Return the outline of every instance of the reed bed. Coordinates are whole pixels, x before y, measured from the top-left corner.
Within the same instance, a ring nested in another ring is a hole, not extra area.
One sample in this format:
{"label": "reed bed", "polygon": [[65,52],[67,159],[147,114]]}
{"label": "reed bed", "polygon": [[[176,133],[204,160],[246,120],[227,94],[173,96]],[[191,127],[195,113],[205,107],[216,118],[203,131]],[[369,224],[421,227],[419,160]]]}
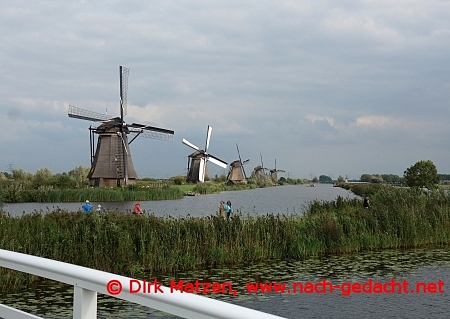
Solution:
{"label": "reed bed", "polygon": [[224,183],[200,183],[196,184],[192,191],[196,193],[203,194],[211,194],[218,193],[224,191],[234,191],[248,189],[254,189],[258,188],[258,185],[254,183],[250,183],[245,184],[241,183],[233,184],[229,185]]}
{"label": "reed bed", "polygon": [[339,186],[344,189],[349,190],[355,194],[363,197],[370,196],[374,195],[376,193],[381,189],[386,187],[391,188],[392,186],[385,184],[374,184],[364,183],[360,184],[344,183],[339,183]]}
{"label": "reed bed", "polygon": [[[344,254],[372,250],[419,247],[429,245],[446,245],[450,243],[450,196],[444,192],[423,193],[407,189],[381,188],[371,196],[372,208],[363,210],[361,200],[338,197],[335,201],[315,201],[310,203],[304,216],[284,215],[246,216],[238,215],[228,220],[215,216],[196,218],[159,218],[152,216],[137,216],[116,212],[82,214],[59,210],[46,214],[37,213],[14,218],[4,214],[0,214],[0,248],[40,256],[128,276],[154,275],[162,273],[173,274],[177,271],[221,265],[248,264],[259,261],[282,260],[301,260],[313,256],[333,254]],[[0,276],[10,281],[18,279],[9,271],[1,269]]]}
{"label": "reed bed", "polygon": [[101,188],[63,189],[44,188],[38,189],[28,187],[18,184],[11,183],[8,185],[0,188],[0,202],[8,203],[27,202],[82,202],[88,199],[92,201],[102,202],[117,201],[141,201],[156,200],[179,199],[183,197],[183,192],[178,188],[174,186],[160,187],[155,188],[145,187],[140,188],[136,187],[128,188]]}

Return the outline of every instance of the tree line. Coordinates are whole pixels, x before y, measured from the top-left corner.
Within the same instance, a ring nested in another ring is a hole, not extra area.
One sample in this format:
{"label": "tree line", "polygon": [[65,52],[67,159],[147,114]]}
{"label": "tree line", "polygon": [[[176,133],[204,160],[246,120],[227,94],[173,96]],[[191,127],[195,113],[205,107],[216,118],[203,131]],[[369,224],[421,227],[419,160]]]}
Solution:
{"label": "tree line", "polygon": [[29,187],[36,188],[46,187],[67,188],[79,188],[86,187],[88,184],[87,176],[90,168],[85,166],[78,166],[68,172],[58,173],[54,174],[49,168],[41,168],[37,170],[35,174],[29,173],[22,169],[13,169],[11,173],[5,172],[0,172],[0,182],[4,183],[7,182],[17,182]]}
{"label": "tree line", "polygon": [[[39,168],[34,175],[21,169],[13,169],[11,173],[5,172],[0,172],[0,183],[9,182],[13,181],[32,188],[52,187],[59,188],[80,188],[88,186],[87,176],[89,172],[90,168],[86,166],[77,166],[72,171],[54,174],[49,168]],[[450,181],[450,174],[438,174],[436,167],[432,161],[428,160],[423,160],[416,163],[407,169],[402,177],[394,174],[362,174],[360,178],[360,182],[375,183],[402,184],[410,187],[431,188],[443,181]],[[312,182],[328,183],[341,182],[347,181],[341,174],[336,181],[326,175],[320,175],[319,178],[315,177]],[[282,177],[278,180],[280,185],[287,184],[301,184],[309,181],[305,180],[286,178]],[[220,177],[216,176],[216,181],[227,179],[224,175]]]}
{"label": "tree line", "polygon": [[[426,188],[430,189],[435,187],[438,184],[442,182],[450,181],[450,174],[438,174],[437,169],[433,162],[429,160],[421,160],[405,170],[403,176],[392,174],[362,174],[359,181],[369,183],[382,183],[402,185],[411,187]],[[338,179],[334,180],[330,177],[326,175],[320,175],[319,178],[313,177],[312,182],[329,183],[340,182],[338,183],[347,182],[340,174]]]}

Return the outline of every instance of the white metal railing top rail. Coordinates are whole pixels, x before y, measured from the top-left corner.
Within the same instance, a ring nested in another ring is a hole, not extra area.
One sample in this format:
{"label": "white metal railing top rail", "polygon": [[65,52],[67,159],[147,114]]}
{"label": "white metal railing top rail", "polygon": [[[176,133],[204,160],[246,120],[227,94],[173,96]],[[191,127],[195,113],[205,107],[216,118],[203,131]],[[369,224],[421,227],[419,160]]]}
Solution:
{"label": "white metal railing top rail", "polygon": [[[107,285],[112,279],[122,284],[122,292],[114,297],[185,318],[206,319],[214,318],[227,319],[239,318],[244,319],[281,319],[281,317],[194,294],[174,290],[172,293],[169,287],[160,287],[163,293],[145,293],[141,291],[137,292],[130,285],[131,281],[136,281],[135,279],[84,267],[30,255],[0,249],[0,266],[24,272],[68,284],[74,285],[73,319],[97,319],[97,293],[110,295],[107,290]],[[39,319],[40,317],[0,304],[0,317],[7,319]]]}

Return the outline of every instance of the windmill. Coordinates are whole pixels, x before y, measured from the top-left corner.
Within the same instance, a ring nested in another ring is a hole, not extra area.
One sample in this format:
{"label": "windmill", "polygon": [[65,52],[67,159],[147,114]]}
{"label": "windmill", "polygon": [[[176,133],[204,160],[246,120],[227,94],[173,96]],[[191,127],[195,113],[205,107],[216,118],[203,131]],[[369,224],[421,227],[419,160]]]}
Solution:
{"label": "windmill", "polygon": [[230,169],[227,177],[228,183],[237,183],[235,182],[247,183],[245,171],[243,165],[249,162],[249,159],[246,160],[242,162],[238,146],[238,144],[236,144],[239,160],[233,161],[230,165]]}
{"label": "windmill", "polygon": [[274,183],[274,185],[277,185],[278,184],[278,180],[277,173],[280,172],[286,172],[283,170],[277,170],[276,165],[276,158],[275,160],[275,168],[270,170],[270,175],[272,179],[272,180]]}
{"label": "windmill", "polygon": [[[167,141],[173,141],[173,137],[174,131],[135,123],[131,124],[126,124],[123,117],[127,115],[127,93],[129,68],[119,66],[120,82],[120,117],[113,117],[103,114],[86,110],[73,106],[69,106],[68,116],[70,117],[97,122],[102,122],[99,126],[95,127],[89,126],[90,134],[91,168],[87,176],[91,186],[103,186],[107,187],[118,186],[123,186],[135,183],[137,176],[133,164],[130,151],[129,146],[139,135],[149,138]],[[98,134],[98,139],[96,149],[94,143],[95,134]],[[134,134],[135,136],[128,142],[127,134]]]}
{"label": "windmill", "polygon": [[265,171],[268,170],[268,169],[264,167],[262,158],[262,154],[260,152],[261,164],[261,165],[256,166],[253,171],[252,175],[256,177],[265,175]]}
{"label": "windmill", "polygon": [[227,168],[227,163],[212,155],[207,153],[209,146],[212,129],[213,128],[208,125],[205,147],[203,150],[191,143],[185,139],[182,140],[182,143],[190,147],[196,151],[189,156],[191,159],[191,164],[188,170],[188,174],[187,178],[189,181],[196,182],[198,181],[203,182],[206,180],[209,180],[209,178],[206,165],[208,161],[213,163],[223,168]]}

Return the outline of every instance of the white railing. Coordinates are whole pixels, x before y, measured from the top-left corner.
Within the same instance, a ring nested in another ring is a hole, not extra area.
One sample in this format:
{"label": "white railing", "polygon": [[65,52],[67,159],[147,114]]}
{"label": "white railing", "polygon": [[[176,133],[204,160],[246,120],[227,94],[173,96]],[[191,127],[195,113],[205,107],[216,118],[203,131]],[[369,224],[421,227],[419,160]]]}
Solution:
{"label": "white railing", "polygon": [[[232,304],[190,293],[182,292],[175,290],[171,291],[169,287],[160,287],[162,292],[155,293],[134,292],[136,288],[131,288],[132,282],[136,283],[135,279],[71,264],[43,258],[0,249],[0,266],[24,272],[68,284],[74,285],[73,319],[97,319],[97,293],[110,295],[107,290],[108,283],[113,280],[122,285],[122,292],[114,297],[185,318],[206,319],[214,318],[229,319],[235,318],[250,319],[275,319],[280,317]],[[41,319],[43,318],[0,304],[0,317],[7,319]]]}

